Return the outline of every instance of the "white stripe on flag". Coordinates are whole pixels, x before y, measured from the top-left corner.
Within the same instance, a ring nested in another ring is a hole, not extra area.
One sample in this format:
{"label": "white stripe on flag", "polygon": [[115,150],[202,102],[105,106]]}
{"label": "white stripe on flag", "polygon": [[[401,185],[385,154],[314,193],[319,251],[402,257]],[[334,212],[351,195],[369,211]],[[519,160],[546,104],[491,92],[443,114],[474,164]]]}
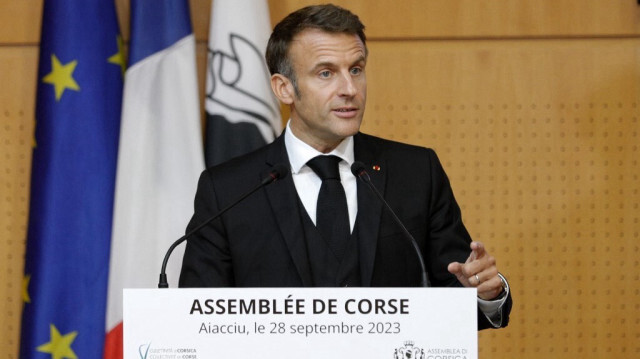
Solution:
{"label": "white stripe on flag", "polygon": [[[122,123],[117,174],[107,317],[107,331],[122,322],[122,288],[156,287],[163,256],[171,243],[182,235],[193,211],[192,203],[199,175],[204,168],[198,91],[195,64],[195,39],[192,33],[173,45],[138,62],[126,72],[123,104]],[[172,287],[176,287],[183,249],[182,245],[174,253],[167,272]]]}

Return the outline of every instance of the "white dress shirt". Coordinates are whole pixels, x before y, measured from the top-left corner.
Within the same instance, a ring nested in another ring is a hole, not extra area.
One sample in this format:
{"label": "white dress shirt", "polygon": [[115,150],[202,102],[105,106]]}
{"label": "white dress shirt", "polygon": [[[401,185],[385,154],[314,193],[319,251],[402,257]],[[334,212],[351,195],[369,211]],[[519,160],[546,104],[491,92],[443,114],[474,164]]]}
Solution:
{"label": "white dress shirt", "polygon": [[354,161],[353,137],[349,137],[342,141],[334,150],[329,153],[323,154],[296,137],[291,130],[288,122],[287,127],[284,135],[285,145],[291,166],[292,176],[298,195],[307,213],[315,225],[316,223],[316,213],[317,201],[322,181],[307,164],[308,161],[319,155],[334,155],[339,157],[343,160],[339,164],[339,170],[342,184],[344,188],[347,200],[350,228],[352,233],[357,215],[357,179],[351,172],[350,168]]}

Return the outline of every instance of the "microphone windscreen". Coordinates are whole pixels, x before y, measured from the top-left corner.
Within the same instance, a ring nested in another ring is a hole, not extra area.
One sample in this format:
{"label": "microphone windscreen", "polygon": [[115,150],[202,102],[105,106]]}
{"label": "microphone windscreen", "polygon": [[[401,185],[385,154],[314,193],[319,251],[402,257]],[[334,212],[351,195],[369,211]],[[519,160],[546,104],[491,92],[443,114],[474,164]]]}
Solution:
{"label": "microphone windscreen", "polygon": [[274,165],[271,170],[271,174],[277,179],[282,179],[286,178],[290,171],[288,166],[282,163],[277,163],[279,164]]}
{"label": "microphone windscreen", "polygon": [[351,172],[352,172],[354,176],[359,177],[364,173],[366,173],[366,169],[365,165],[361,162],[360,161],[356,161],[352,164],[351,168]]}

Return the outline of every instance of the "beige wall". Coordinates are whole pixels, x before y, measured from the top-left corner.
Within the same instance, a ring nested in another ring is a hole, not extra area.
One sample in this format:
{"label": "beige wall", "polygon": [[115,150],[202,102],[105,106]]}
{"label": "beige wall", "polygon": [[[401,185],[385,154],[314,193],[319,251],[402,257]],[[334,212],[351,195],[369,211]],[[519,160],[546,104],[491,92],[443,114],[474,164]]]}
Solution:
{"label": "beige wall", "polygon": [[[634,0],[530,0],[508,1],[475,0],[333,1],[358,13],[367,26],[370,51],[368,68],[369,104],[362,130],[379,136],[434,148],[446,167],[472,237],[485,242],[513,286],[514,306],[511,325],[505,330],[480,332],[480,358],[595,357],[633,358],[640,356],[640,164],[640,121],[640,6]],[[0,334],[0,351],[16,359],[19,336],[24,245],[28,209],[29,181],[41,0],[0,0],[0,277],[0,300],[2,304]],[[198,41],[199,71],[204,69],[210,0],[191,0],[192,17]],[[313,2],[300,0],[270,0],[273,24],[293,9]],[[128,38],[128,1],[117,0],[123,34]]]}

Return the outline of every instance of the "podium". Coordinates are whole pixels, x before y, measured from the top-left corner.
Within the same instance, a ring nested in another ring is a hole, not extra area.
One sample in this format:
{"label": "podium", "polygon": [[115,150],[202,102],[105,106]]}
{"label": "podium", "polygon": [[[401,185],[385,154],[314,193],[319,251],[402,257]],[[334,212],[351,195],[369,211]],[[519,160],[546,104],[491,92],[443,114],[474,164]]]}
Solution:
{"label": "podium", "polygon": [[124,359],[203,359],[237,357],[244,358],[315,358],[468,359],[477,358],[477,307],[476,290],[467,288],[202,288],[198,289],[124,289]]}

